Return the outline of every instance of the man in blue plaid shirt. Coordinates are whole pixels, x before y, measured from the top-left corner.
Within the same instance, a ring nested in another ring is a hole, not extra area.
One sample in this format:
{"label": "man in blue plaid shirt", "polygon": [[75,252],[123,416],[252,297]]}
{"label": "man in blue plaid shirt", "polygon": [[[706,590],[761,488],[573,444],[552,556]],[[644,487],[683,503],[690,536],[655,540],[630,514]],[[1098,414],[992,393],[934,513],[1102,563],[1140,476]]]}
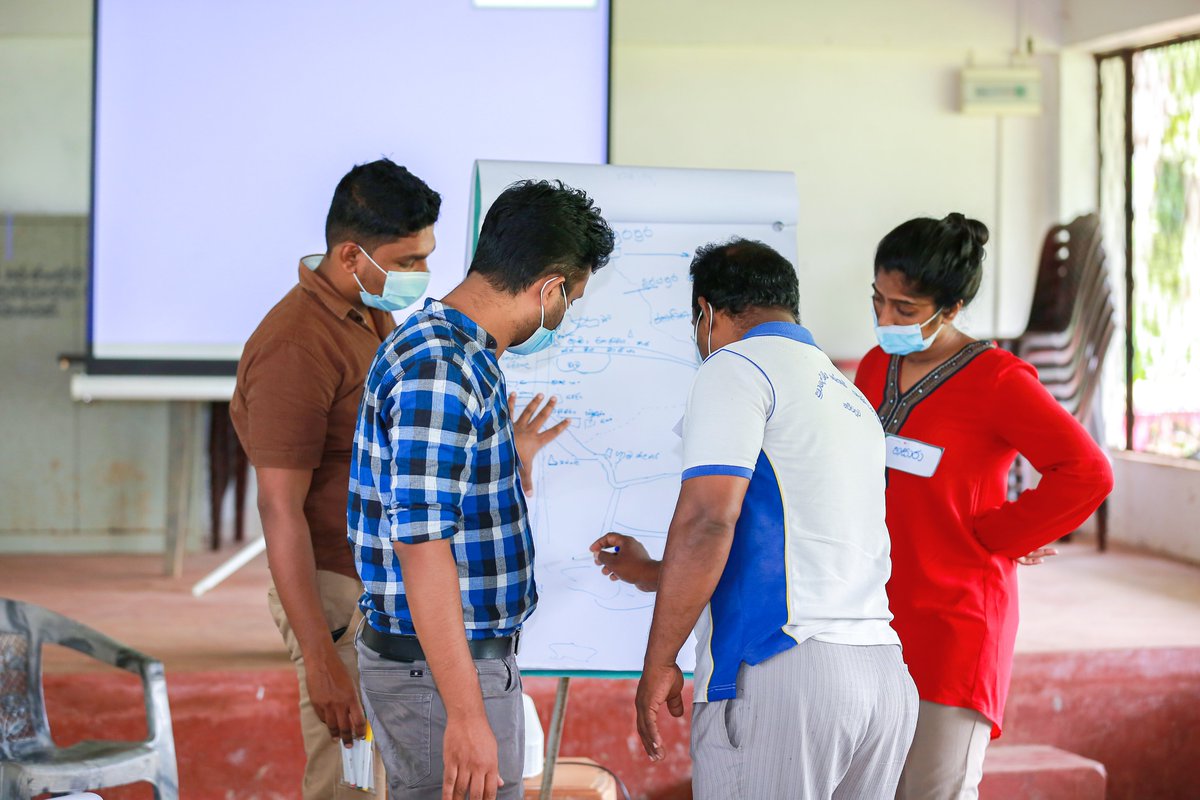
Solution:
{"label": "man in blue plaid shirt", "polygon": [[514,659],[518,629],[536,607],[532,540],[520,478],[507,393],[498,358],[506,350],[526,355],[549,347],[571,303],[583,295],[590,274],[608,262],[614,234],[585,193],[556,183],[527,181],[510,186],[488,210],[466,279],[440,302],[429,300],[383,343],[369,371],[355,433],[348,509],[349,535],[365,590],[360,604],[367,621],[358,644],[364,703],[388,774],[390,798],[518,798],[522,796],[523,720],[520,677]]}

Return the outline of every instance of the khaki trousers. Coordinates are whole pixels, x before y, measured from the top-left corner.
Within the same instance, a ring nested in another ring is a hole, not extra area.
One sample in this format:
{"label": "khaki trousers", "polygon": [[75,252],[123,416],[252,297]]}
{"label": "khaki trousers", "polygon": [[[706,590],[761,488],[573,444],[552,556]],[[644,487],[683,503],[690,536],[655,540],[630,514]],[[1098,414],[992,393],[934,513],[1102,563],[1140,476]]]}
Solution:
{"label": "khaki trousers", "polygon": [[[330,737],[328,728],[321,722],[309,700],[304,663],[298,641],[287,618],[274,586],[268,590],[268,605],[272,616],[282,636],[298,675],[301,730],[307,757],[303,785],[303,800],[367,800],[386,797],[386,777],[377,751],[375,759],[375,795],[370,795],[342,784],[341,742]],[[316,574],[318,589],[328,630],[346,629],[334,645],[339,657],[357,686],[359,681],[357,656],[354,646],[355,632],[362,617],[357,603],[363,589],[358,579],[319,569]]]}
{"label": "khaki trousers", "polygon": [[920,700],[916,733],[903,770],[896,795],[897,800],[977,800],[987,746],[990,741],[992,724],[974,709],[954,707]]}

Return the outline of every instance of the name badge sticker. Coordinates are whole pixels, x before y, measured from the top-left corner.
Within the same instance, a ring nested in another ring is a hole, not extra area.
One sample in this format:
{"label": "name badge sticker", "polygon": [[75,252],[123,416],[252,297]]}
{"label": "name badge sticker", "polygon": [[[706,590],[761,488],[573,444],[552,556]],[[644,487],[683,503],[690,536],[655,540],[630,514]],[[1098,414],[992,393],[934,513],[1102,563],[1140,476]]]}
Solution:
{"label": "name badge sticker", "polygon": [[944,452],[944,448],[918,441],[889,434],[886,437],[886,467],[926,478],[934,475]]}

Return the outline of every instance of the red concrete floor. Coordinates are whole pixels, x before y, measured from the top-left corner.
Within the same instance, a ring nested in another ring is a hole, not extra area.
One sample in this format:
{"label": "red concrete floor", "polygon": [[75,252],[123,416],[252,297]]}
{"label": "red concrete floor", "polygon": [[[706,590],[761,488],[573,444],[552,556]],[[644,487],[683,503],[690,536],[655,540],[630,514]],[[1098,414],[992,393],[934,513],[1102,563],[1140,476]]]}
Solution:
{"label": "red concrete floor", "polygon": [[[1108,770],[1108,798],[1200,798],[1194,767],[1200,760],[1200,569],[1126,551],[1099,555],[1083,544],[1066,546],[1058,560],[1021,571],[1023,619],[1005,735],[997,744],[1049,744],[1102,762]],[[295,721],[296,683],[265,607],[266,567],[261,557],[205,598],[192,599],[189,586],[229,553],[190,556],[180,582],[157,576],[161,561],[154,557],[0,557],[0,594],[42,604],[70,615],[166,662],[184,800],[296,798],[303,757]],[[689,798],[686,719],[667,728],[669,759],[654,766],[640,753],[632,723],[633,681],[574,680],[562,754],[588,756],[617,770],[637,798]],[[140,695],[134,679],[53,647],[47,650],[46,693],[51,722],[60,745],[86,738],[135,738],[145,734]],[[546,722],[555,689],[552,678],[528,678],[526,685]],[[151,797],[146,786],[102,792],[106,800]]]}

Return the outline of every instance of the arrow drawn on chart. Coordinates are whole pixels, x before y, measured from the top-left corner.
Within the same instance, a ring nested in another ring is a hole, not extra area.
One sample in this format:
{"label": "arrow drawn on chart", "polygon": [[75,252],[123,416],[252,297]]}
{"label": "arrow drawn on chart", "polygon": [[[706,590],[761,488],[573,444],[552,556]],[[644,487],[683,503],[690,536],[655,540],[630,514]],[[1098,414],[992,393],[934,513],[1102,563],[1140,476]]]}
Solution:
{"label": "arrow drawn on chart", "polygon": [[687,252],[629,252],[625,255],[632,256],[661,257],[666,257],[689,258],[690,254]]}

